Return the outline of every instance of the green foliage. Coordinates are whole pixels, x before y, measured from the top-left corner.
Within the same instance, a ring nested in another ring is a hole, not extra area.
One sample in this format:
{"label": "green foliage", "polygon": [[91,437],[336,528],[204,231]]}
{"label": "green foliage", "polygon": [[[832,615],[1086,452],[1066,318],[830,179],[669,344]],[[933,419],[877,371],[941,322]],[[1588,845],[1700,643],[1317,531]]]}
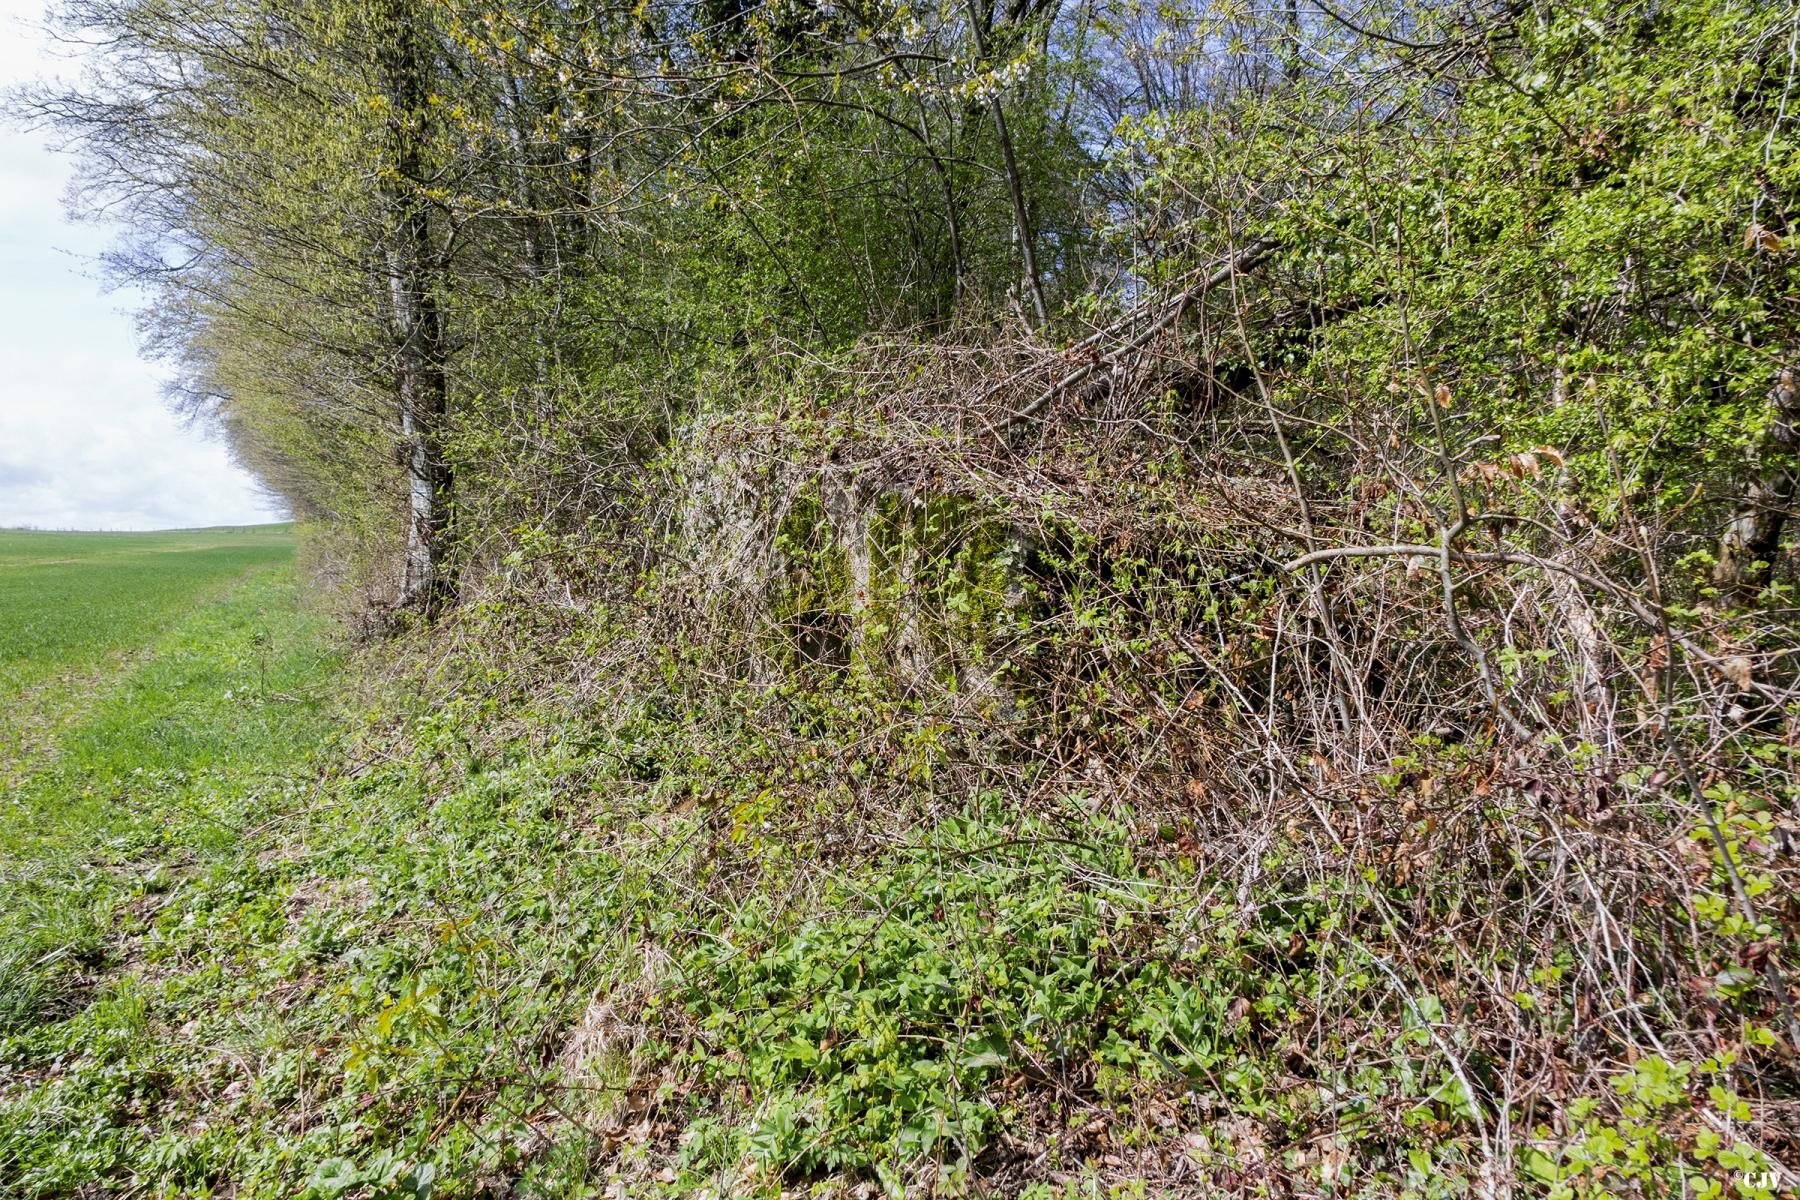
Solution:
{"label": "green foliage", "polygon": [[[1316,352],[1299,357],[1289,394],[1297,404],[1332,395],[1345,378],[1357,380],[1358,404],[1430,405],[1439,388],[1457,435],[1503,430],[1490,462],[1546,445],[1559,451],[1582,495],[1607,519],[1628,503],[1644,514],[1670,511],[1730,486],[1764,435],[1765,392],[1800,328],[1777,298],[1791,286],[1791,253],[1762,229],[1800,188],[1791,130],[1776,115],[1786,66],[1787,14],[1768,4],[1694,4],[1618,6],[1601,15],[1563,5],[1517,27],[1518,40],[1491,74],[1471,83],[1451,113],[1427,90],[1401,97],[1414,119],[1438,128],[1395,139],[1380,125],[1318,131],[1319,149],[1339,165],[1303,187],[1272,221],[1307,276],[1331,281],[1309,300],[1343,316],[1325,326]],[[1261,169],[1293,147],[1274,141],[1239,154]],[[1423,440],[1433,436],[1415,412],[1393,420]]]}
{"label": "green foliage", "polygon": [[[1549,1140],[1549,1129],[1536,1131],[1543,1143],[1526,1148],[1520,1159],[1524,1177],[1547,1188],[1551,1200],[1589,1200],[1654,1192],[1710,1197],[1742,1197],[1746,1200],[1773,1200],[1777,1178],[1765,1154],[1730,1134],[1728,1123],[1748,1118],[1750,1108],[1732,1092],[1729,1081],[1736,1056],[1728,1052],[1699,1062],[1673,1062],[1656,1055],[1640,1060],[1611,1080],[1619,1101],[1614,1116],[1607,1116],[1598,1097],[1573,1100],[1567,1111],[1575,1135],[1561,1145]],[[1722,1119],[1723,1128],[1704,1125],[1682,1137],[1671,1131],[1671,1120],[1711,1107]],[[1706,1088],[1704,1100],[1694,1093],[1701,1084]]]}
{"label": "green foliage", "polygon": [[[747,1154],[774,1176],[807,1176],[818,1172],[879,1170],[898,1181],[917,1160],[935,1160],[965,1171],[987,1142],[1012,1119],[995,1098],[1001,1079],[1092,1060],[1128,1079],[1161,1071],[1149,1047],[1186,1058],[1195,1043],[1207,1048],[1196,1070],[1231,1057],[1214,1032],[1229,1005],[1230,974],[1211,973],[1204,991],[1168,977],[1182,966],[1154,953],[1135,970],[1127,960],[1153,934],[1146,903],[1155,887],[1132,867],[1125,832],[1098,824],[1084,831],[1092,844],[1072,845],[1039,820],[988,811],[940,823],[914,848],[830,882],[796,923],[764,896],[747,896],[735,912],[707,929],[680,965],[681,984],[668,998],[698,1021],[697,1037],[679,1069],[724,1090],[740,1082],[758,1099],[756,1120],[746,1128],[715,1130],[691,1150],[697,1171]],[[1090,890],[1080,880],[1100,874],[1117,881],[1107,891]]]}

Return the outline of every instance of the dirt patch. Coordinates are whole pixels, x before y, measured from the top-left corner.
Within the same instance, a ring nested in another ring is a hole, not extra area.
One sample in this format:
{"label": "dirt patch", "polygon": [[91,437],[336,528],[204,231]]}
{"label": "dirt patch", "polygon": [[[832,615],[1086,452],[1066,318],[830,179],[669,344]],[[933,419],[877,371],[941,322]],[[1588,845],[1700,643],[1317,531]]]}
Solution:
{"label": "dirt patch", "polygon": [[629,1071],[628,1065],[644,1040],[646,1030],[638,1019],[644,1007],[669,972],[672,960],[660,947],[650,944],[641,947],[636,975],[594,996],[581,1020],[570,1029],[557,1060],[564,1080],[571,1089],[601,1088],[619,1081],[607,1077]]}

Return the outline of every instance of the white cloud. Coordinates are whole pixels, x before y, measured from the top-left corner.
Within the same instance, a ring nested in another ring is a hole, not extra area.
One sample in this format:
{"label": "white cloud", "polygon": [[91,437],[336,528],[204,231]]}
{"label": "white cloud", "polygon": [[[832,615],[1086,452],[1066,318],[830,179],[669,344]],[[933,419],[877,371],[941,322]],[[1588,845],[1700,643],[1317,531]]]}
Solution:
{"label": "white cloud", "polygon": [[[36,135],[0,124],[0,526],[99,529],[147,529],[277,521],[282,515],[219,442],[171,414],[163,400],[161,370],[139,359],[128,297],[103,294],[91,262],[107,242],[107,232],[66,223],[61,202],[70,167]],[[0,0],[0,89],[68,69],[33,30],[42,6],[34,0]]]}

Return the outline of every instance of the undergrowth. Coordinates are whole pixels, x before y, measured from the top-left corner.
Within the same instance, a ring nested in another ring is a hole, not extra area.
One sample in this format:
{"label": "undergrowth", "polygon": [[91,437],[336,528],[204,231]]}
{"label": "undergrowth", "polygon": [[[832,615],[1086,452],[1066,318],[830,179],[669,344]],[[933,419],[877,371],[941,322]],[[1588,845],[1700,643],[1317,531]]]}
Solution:
{"label": "undergrowth", "polygon": [[[1274,1193],[1289,1186],[1344,1196],[1455,1196],[1486,1187],[1495,1140],[1517,1138],[1515,1188],[1568,1198],[1680,1190],[1769,1197],[1778,1191],[1763,1153],[1733,1131],[1749,1116],[1741,1066],[1775,1040],[1759,1022],[1720,1011],[1718,1051],[1703,1059],[1641,1057],[1537,1099],[1508,1098],[1508,1051],[1472,1031],[1494,1018],[1456,982],[1473,969],[1522,979],[1509,1021],[1554,1044],[1581,1031],[1566,947],[1497,945],[1480,965],[1447,933],[1423,961],[1416,931],[1481,918],[1476,903],[1345,852],[1327,873],[1294,873],[1306,843],[1291,829],[1235,861],[1207,851],[1190,821],[1050,778],[999,779],[977,759],[990,734],[854,674],[790,690],[720,682],[692,652],[643,653],[605,613],[547,628],[542,614],[498,602],[410,643],[412,667],[366,658],[356,737],[323,741],[317,716],[296,719],[291,689],[320,686],[325,663],[295,625],[257,626],[260,592],[194,622],[131,703],[167,697],[166,767],[133,775],[81,757],[33,786],[42,812],[76,787],[108,800],[20,858],[30,871],[62,872],[62,899],[16,922],[30,950],[8,957],[8,1012],[0,1160],[9,1195],[54,1197],[97,1185],[149,1195],[468,1196],[1086,1194]],[[287,713],[264,732],[235,719],[251,671],[266,672],[252,712]],[[182,661],[234,642],[272,647],[266,664]]]}

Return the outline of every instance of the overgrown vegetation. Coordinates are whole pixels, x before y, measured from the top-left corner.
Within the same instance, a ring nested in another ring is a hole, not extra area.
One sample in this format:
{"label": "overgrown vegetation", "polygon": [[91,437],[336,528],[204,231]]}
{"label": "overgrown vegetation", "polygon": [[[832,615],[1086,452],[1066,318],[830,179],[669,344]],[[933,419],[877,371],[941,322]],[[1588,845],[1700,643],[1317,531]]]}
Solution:
{"label": "overgrown vegetation", "polygon": [[114,891],[90,909],[117,979],[60,1007],[17,990],[1,1138],[24,1194],[535,1195],[1779,1195],[1800,1179],[1800,931],[1792,551],[1800,329],[1793,276],[1799,23],[1791,6],[1752,1],[1576,4],[646,4],[75,0],[60,20],[96,48],[86,87],[20,100],[85,152],[87,199],[129,222],[117,269],[155,291],[147,328],[183,370],[183,403],[212,415],[304,521],[310,563],[364,640],[339,737],[245,815],[221,792],[230,847],[171,881],[140,929]]}

